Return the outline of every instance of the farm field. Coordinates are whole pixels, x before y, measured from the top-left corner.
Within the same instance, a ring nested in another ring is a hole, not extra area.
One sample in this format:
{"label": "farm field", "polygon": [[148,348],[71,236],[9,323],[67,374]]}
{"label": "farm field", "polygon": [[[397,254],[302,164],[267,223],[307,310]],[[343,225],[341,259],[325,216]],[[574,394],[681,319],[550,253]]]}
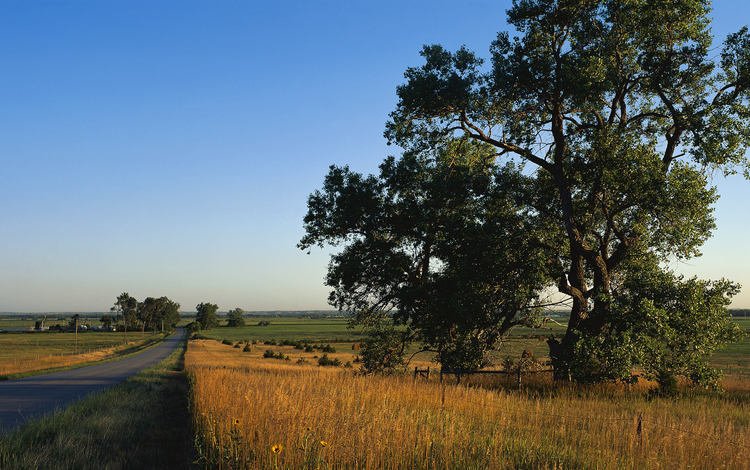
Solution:
{"label": "farm field", "polygon": [[[246,319],[246,326],[236,328],[222,327],[201,331],[200,336],[221,340],[226,339],[233,342],[242,341],[277,341],[281,340],[302,341],[317,343],[332,343],[340,352],[350,351],[353,343],[361,341],[363,337],[361,329],[348,327],[348,321],[343,318],[310,319],[302,318],[264,318],[270,322],[270,326],[257,326],[258,318]],[[492,356],[494,362],[499,363],[505,356],[518,357],[525,348],[539,358],[545,358],[548,353],[546,337],[551,334],[561,335],[564,330],[562,326],[549,322],[545,327],[537,329],[525,328],[516,328]],[[713,358],[713,365],[723,370],[728,378],[736,378],[750,381],[750,318],[740,318],[735,320],[747,333],[744,339],[717,352]],[[425,366],[431,362],[431,356],[428,352],[415,355],[416,365]],[[412,348],[411,353],[416,352],[416,348]]]}
{"label": "farm field", "polygon": [[[254,345],[251,352],[209,340],[189,341],[185,367],[192,383],[193,419],[201,464],[211,468],[536,468],[634,468],[662,466],[669,461],[669,468],[744,468],[748,463],[742,449],[750,445],[750,403],[744,394],[686,396],[678,400],[647,399],[645,394],[610,386],[554,390],[543,393],[494,390],[413,380],[409,377],[375,377],[358,375],[343,367],[319,367],[312,361],[297,365],[297,353],[290,347],[270,347],[290,357],[290,361],[262,358],[263,345]],[[640,437],[636,432],[638,415],[642,415],[643,431]],[[333,355],[345,359],[351,352],[337,352]]]}
{"label": "farm field", "polygon": [[77,344],[74,333],[60,332],[39,332],[37,333],[14,333],[0,334],[0,376],[26,373],[76,365],[116,357],[133,351],[162,338],[161,334],[134,332],[127,332],[127,345],[123,339],[123,332],[87,332],[78,334]]}

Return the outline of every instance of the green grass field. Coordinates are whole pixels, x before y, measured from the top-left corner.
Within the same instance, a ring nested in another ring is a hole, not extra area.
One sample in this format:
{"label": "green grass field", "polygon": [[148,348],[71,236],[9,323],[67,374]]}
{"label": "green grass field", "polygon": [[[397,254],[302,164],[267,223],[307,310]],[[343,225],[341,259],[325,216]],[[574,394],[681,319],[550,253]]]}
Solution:
{"label": "green grass field", "polygon": [[[356,342],[362,338],[362,332],[360,328],[348,329],[348,320],[343,318],[308,319],[304,318],[273,318],[246,318],[246,326],[237,328],[221,327],[200,332],[206,336],[217,339],[227,339],[235,341],[242,340],[278,340],[282,339],[299,340],[304,340],[312,342]],[[256,326],[260,320],[266,320],[272,323],[268,326]]]}

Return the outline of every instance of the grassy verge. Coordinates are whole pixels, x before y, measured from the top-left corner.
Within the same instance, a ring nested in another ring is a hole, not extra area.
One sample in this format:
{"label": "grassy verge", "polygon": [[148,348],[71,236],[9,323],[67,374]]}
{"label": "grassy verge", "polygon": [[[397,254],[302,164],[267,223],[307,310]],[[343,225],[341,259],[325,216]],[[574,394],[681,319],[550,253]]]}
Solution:
{"label": "grassy verge", "polygon": [[192,437],[187,398],[187,385],[183,371],[184,348],[180,348],[163,362],[132,377],[124,383],[80,401],[62,411],[29,423],[10,434],[0,437],[0,468],[29,469],[43,468],[52,469],[189,468],[192,461]]}

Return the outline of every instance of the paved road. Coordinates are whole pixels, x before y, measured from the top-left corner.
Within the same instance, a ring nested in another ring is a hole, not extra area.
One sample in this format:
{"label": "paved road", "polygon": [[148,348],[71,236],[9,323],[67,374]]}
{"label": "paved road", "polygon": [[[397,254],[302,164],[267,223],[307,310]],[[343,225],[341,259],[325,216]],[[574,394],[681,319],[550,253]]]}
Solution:
{"label": "paved road", "polygon": [[30,419],[66,406],[90,393],[97,392],[121,382],[140,371],[161,361],[171,354],[185,338],[185,331],[181,327],[178,331],[157,345],[126,358],[110,362],[47,374],[0,382],[0,433],[20,425]]}

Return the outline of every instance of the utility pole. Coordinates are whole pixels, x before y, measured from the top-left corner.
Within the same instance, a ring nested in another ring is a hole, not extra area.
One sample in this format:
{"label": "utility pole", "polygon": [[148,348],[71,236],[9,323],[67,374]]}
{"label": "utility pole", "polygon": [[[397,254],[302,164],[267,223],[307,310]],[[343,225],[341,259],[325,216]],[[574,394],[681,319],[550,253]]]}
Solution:
{"label": "utility pole", "polygon": [[74,316],[75,324],[75,351],[77,355],[78,349],[78,331],[79,321],[79,317],[77,314]]}

